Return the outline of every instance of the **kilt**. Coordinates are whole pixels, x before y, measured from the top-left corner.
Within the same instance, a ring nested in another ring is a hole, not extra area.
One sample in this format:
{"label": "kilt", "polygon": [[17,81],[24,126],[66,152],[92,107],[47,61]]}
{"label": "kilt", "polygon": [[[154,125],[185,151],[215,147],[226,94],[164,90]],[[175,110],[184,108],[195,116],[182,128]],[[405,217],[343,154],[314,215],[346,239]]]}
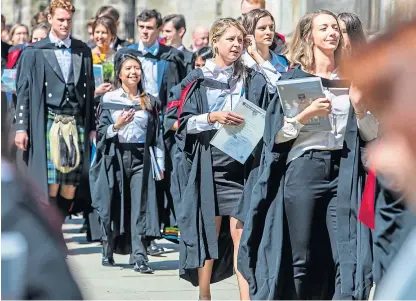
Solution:
{"label": "kilt", "polygon": [[[78,114],[78,110],[71,108],[60,108],[59,110],[55,109],[48,109],[47,125],[46,132],[46,143],[47,165],[48,184],[52,184],[67,185],[77,186],[80,184],[81,176],[83,168],[83,155],[84,151],[85,131],[83,123],[83,118]],[[79,166],[74,170],[70,172],[65,174],[56,169],[53,163],[51,158],[50,135],[50,130],[53,124],[55,116],[49,112],[51,111],[55,114],[62,115],[75,116],[76,121],[76,125],[78,132],[78,142],[81,159]]]}

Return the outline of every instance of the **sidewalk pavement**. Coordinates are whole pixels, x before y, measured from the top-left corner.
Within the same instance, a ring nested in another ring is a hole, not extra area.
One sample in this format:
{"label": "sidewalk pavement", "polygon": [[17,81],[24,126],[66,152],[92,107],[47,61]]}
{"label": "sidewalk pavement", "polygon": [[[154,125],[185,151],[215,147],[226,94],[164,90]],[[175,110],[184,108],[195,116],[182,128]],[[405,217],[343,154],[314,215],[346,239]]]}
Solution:
{"label": "sidewalk pavement", "polygon": [[[179,262],[179,249],[177,245],[165,240],[156,241],[168,252],[158,257],[149,257],[149,264],[156,272],[150,276],[134,272],[128,263],[129,255],[114,255],[117,267],[101,267],[101,247],[99,243],[88,243],[85,234],[78,233],[83,223],[83,218],[67,219],[63,228],[64,236],[70,251],[68,258],[70,268],[84,294],[85,299],[98,300],[198,300],[198,288],[194,288],[190,283],[179,278],[178,266]],[[238,300],[239,296],[236,276],[211,286],[212,300]]]}

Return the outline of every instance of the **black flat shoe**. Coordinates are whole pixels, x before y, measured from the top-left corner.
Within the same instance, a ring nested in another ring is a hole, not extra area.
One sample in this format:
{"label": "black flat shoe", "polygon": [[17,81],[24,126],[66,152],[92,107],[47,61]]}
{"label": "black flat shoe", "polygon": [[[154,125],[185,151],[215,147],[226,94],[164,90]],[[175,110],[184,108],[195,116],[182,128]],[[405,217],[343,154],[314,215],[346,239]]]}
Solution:
{"label": "black flat shoe", "polygon": [[102,260],[102,266],[108,266],[112,267],[115,266],[115,262],[113,257],[103,257]]}
{"label": "black flat shoe", "polygon": [[134,271],[139,272],[143,274],[153,274],[153,269],[145,262],[136,262],[134,267]]}
{"label": "black flat shoe", "polygon": [[163,254],[165,252],[164,248],[159,246],[153,241],[151,241],[150,244],[151,245],[147,247],[147,255],[151,256],[155,256]]}

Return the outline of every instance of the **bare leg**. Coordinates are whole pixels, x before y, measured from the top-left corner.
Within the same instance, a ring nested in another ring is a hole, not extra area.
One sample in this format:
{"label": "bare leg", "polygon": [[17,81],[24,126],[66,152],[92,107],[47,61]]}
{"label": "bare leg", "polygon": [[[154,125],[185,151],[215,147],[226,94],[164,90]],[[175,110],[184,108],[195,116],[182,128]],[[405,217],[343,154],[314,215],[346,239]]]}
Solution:
{"label": "bare leg", "polygon": [[238,270],[237,267],[237,258],[239,246],[243,229],[243,225],[242,222],[232,217],[230,217],[230,229],[234,247],[234,267],[237,277],[239,287],[240,295],[240,300],[250,300],[249,289],[248,283],[247,281]]}
{"label": "bare leg", "polygon": [[70,200],[74,199],[76,190],[76,187],[71,185],[63,185],[62,187],[61,185],[60,195],[64,197],[66,199]]}
{"label": "bare leg", "polygon": [[[203,268],[198,269],[199,287],[199,300],[211,300],[210,288],[210,284],[212,271],[214,260],[206,260]],[[222,217],[218,216],[215,219],[216,224],[217,240],[221,226]]]}
{"label": "bare leg", "polygon": [[49,196],[54,197],[56,197],[58,194],[59,188],[59,184],[50,184],[49,186],[48,184]]}

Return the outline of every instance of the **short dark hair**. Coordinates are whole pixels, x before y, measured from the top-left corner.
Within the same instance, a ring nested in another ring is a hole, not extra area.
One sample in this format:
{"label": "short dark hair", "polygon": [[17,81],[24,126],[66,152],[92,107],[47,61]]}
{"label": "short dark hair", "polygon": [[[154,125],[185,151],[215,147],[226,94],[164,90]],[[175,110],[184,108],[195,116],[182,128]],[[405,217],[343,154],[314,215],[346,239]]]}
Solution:
{"label": "short dark hair", "polygon": [[163,22],[161,14],[156,10],[154,9],[145,9],[147,10],[143,10],[136,18],[136,23],[138,23],[140,21],[144,22],[148,21],[152,19],[156,19],[156,24],[158,29],[159,28],[162,26]]}
{"label": "short dark hair", "polygon": [[184,15],[180,14],[171,14],[169,15],[164,17],[163,20],[163,24],[165,24],[171,21],[176,30],[179,30],[180,28],[184,28],[186,32],[186,23]]}
{"label": "short dark hair", "polygon": [[102,6],[97,10],[96,14],[96,18],[98,18],[102,16],[108,16],[112,17],[115,21],[118,21],[120,17],[120,15],[116,8],[115,8],[112,6]]}

